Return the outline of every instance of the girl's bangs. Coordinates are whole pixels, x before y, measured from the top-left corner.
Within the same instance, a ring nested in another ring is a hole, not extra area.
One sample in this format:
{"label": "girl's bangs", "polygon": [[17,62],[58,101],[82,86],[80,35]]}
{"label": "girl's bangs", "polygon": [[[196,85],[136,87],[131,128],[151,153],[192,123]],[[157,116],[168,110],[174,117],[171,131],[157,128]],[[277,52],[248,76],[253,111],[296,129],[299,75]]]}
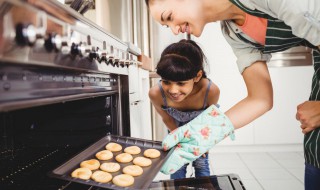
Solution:
{"label": "girl's bangs", "polygon": [[197,76],[197,71],[190,62],[190,61],[184,58],[185,57],[171,56],[164,56],[159,62],[156,69],[157,69],[157,74],[161,76],[161,78],[172,81],[186,81],[192,79]]}

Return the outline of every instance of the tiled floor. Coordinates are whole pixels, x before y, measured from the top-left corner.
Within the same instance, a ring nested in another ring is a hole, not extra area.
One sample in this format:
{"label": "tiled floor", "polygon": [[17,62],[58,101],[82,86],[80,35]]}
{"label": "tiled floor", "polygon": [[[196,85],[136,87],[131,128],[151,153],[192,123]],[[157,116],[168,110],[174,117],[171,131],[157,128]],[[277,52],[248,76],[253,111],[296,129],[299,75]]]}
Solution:
{"label": "tiled floor", "polygon": [[[273,152],[269,150],[265,152],[261,151],[243,152],[244,151],[236,152],[218,152],[210,151],[209,159],[210,163],[211,173],[212,175],[227,174],[233,173],[238,174],[247,190],[303,190],[304,188],[303,182],[304,174],[304,161],[303,152],[301,151]],[[168,179],[169,177],[159,173],[156,179]],[[192,169],[188,166],[188,174],[190,175]]]}

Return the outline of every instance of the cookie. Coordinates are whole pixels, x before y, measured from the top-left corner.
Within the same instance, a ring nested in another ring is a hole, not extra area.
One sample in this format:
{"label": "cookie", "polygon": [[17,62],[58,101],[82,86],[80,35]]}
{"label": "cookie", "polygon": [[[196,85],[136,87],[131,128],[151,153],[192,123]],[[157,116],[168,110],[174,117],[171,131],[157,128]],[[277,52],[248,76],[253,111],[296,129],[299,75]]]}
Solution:
{"label": "cookie", "polygon": [[91,175],[92,175],[92,171],[90,169],[86,168],[77,168],[77,169],[73,171],[71,175],[72,177],[81,179],[86,180],[90,179]]}
{"label": "cookie", "polygon": [[128,153],[134,155],[138,154],[142,151],[141,150],[138,146],[128,146],[130,147],[126,147],[124,150],[125,153]]}
{"label": "cookie", "polygon": [[105,163],[101,164],[100,169],[107,172],[116,172],[120,170],[120,165],[118,163],[112,162],[108,162],[110,163]]}
{"label": "cookie", "polygon": [[113,152],[117,152],[122,150],[122,146],[121,145],[117,143],[111,143],[113,142],[109,143],[108,143],[105,148],[110,151]]}
{"label": "cookie", "polygon": [[103,171],[97,170],[99,171],[96,171],[92,174],[91,179],[92,179],[97,182],[102,183],[109,183],[107,182],[111,181],[112,177],[113,176],[109,173]]}
{"label": "cookie", "polygon": [[122,171],[123,171],[124,174],[126,174],[130,175],[134,177],[139,176],[143,173],[143,169],[139,166],[135,165],[130,165],[125,167],[124,167]]}
{"label": "cookie", "polygon": [[133,162],[134,164],[142,167],[146,167],[151,165],[152,163],[152,162],[149,158],[141,157],[137,157],[135,158],[134,158]]}
{"label": "cookie", "polygon": [[156,149],[148,149],[144,151],[144,156],[150,158],[156,158],[160,156],[160,151]]}
{"label": "cookie", "polygon": [[90,159],[92,160],[86,160],[81,162],[80,165],[81,168],[87,168],[91,170],[95,170],[99,168],[100,167],[100,163],[99,161],[95,159]]}
{"label": "cookie", "polygon": [[113,157],[113,153],[109,150],[103,150],[101,151],[100,151],[95,155],[97,159],[98,158],[100,160],[105,160],[103,161],[111,159]]}
{"label": "cookie", "polygon": [[115,176],[112,181],[115,185],[123,187],[127,187],[130,186],[134,183],[134,179],[131,175],[125,174],[120,174],[122,175]]}
{"label": "cookie", "polygon": [[120,154],[115,157],[116,161],[120,162],[121,163],[127,163],[132,161],[133,159],[132,155],[127,153],[122,153]]}

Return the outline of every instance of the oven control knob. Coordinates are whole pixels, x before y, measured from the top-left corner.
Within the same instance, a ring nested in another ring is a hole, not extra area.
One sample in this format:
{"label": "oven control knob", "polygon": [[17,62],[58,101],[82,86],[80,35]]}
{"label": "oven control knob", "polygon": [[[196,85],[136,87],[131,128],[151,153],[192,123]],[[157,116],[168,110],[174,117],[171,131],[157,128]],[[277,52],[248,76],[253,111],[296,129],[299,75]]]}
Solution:
{"label": "oven control knob", "polygon": [[114,61],[113,66],[115,66],[119,67],[119,59],[117,57]]}
{"label": "oven control knob", "polygon": [[104,50],[103,52],[101,52],[99,57],[100,57],[98,60],[99,63],[103,62],[107,63],[107,54]]}
{"label": "oven control knob", "polygon": [[81,42],[78,44],[77,44],[73,42],[71,45],[71,47],[70,54],[74,56],[78,55],[80,56],[84,56],[85,54],[85,50],[84,46]]}
{"label": "oven control knob", "polygon": [[96,48],[96,50],[93,46],[92,49],[89,53],[89,55],[88,55],[91,60],[96,59],[98,59],[98,61],[100,57],[100,53],[99,48]]}
{"label": "oven control knob", "polygon": [[111,56],[109,56],[107,61],[106,64],[109,65],[115,66],[114,65],[114,58]]}
{"label": "oven control knob", "polygon": [[61,36],[57,34],[51,33],[52,34],[48,34],[45,39],[44,45],[46,50],[49,52],[54,51],[52,50],[56,51],[60,50],[62,46],[62,40]]}
{"label": "oven control knob", "polygon": [[95,52],[90,52],[89,54],[89,58],[92,60],[98,58],[97,53]]}
{"label": "oven control knob", "polygon": [[31,46],[36,42],[37,36],[35,27],[31,24],[24,24],[20,23],[16,25],[16,34],[15,39],[17,44],[23,46],[27,45]]}
{"label": "oven control knob", "polygon": [[80,55],[80,53],[79,46],[77,44],[73,43],[72,42],[71,47],[70,54],[74,56],[79,55]]}

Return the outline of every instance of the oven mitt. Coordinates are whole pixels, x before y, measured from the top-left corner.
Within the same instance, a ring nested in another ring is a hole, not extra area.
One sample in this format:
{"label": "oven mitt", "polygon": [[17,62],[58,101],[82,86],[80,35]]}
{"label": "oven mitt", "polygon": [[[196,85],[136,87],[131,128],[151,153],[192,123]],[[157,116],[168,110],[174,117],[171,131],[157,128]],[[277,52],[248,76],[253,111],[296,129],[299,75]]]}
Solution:
{"label": "oven mitt", "polygon": [[169,133],[165,138],[162,143],[163,148],[165,151],[175,147],[171,155],[165,163],[161,169],[161,172],[165,174],[170,174],[174,173],[184,165],[192,162],[208,151],[216,144],[225,138],[230,135],[231,139],[234,140],[234,129],[233,125],[226,115],[218,109],[214,104],[209,107],[193,120]]}

